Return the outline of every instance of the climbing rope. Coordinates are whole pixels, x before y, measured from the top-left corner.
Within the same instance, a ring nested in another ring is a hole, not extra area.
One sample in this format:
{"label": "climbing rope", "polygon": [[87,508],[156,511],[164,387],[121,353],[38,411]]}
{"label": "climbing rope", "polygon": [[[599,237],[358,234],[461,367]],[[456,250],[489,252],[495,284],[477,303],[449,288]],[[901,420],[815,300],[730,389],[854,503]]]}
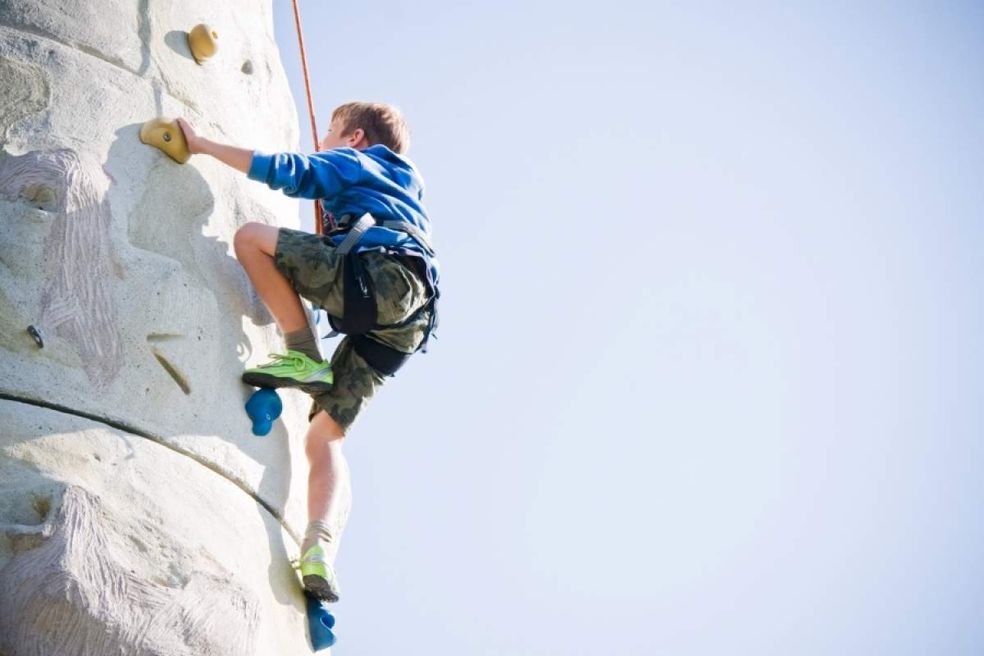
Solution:
{"label": "climbing rope", "polygon": [[[302,69],[313,139],[315,152],[318,152],[320,146],[319,135],[317,128],[306,55],[298,0],[292,0],[293,10],[299,45]],[[320,199],[316,199],[314,203],[315,219],[315,230],[318,235],[323,234],[322,215],[322,208]]]}

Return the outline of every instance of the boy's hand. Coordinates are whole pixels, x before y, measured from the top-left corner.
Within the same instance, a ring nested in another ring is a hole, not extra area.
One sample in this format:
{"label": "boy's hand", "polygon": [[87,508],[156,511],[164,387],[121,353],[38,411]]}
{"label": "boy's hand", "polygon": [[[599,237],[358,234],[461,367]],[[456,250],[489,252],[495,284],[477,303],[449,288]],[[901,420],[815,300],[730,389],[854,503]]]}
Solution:
{"label": "boy's hand", "polygon": [[188,147],[190,153],[197,154],[203,152],[203,145],[200,138],[189,123],[184,118],[177,118],[177,122],[185,137]]}

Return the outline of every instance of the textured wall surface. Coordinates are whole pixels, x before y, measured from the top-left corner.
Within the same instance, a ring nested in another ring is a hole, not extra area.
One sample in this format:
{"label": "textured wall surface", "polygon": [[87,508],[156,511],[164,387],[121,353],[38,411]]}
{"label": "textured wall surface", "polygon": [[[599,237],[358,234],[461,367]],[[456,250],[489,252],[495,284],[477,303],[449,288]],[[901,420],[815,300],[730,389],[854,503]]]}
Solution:
{"label": "textured wall surface", "polygon": [[[237,380],[245,362],[255,363],[280,346],[279,337],[231,251],[235,228],[251,220],[291,226],[297,205],[209,159],[196,157],[182,167],[137,139],[141,123],[157,116],[187,116],[205,136],[271,151],[297,146],[296,118],[273,36],[271,0],[151,3],[147,0],[0,0],[0,433],[0,654],[307,654],[300,591],[287,564],[303,519],[305,465],[301,448],[307,404],[300,395],[284,394],[285,415],[267,438],[253,436],[242,406],[251,391]],[[220,51],[202,66],[193,61],[184,34],[201,21],[219,32]],[[41,349],[27,331],[31,325],[44,337]]]}

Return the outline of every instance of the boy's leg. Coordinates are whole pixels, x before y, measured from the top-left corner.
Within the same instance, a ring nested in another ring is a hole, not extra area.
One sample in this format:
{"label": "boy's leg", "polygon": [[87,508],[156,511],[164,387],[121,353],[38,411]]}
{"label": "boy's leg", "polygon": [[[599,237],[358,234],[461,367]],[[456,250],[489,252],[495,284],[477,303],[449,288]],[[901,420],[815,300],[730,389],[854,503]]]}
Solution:
{"label": "boy's leg", "polygon": [[342,524],[347,511],[346,492],[349,486],[349,473],[347,463],[342,452],[344,432],[341,426],[325,412],[321,411],[313,417],[306,437],[305,450],[310,466],[308,498],[308,516],[309,522],[323,521],[331,528]]}
{"label": "boy's leg", "polygon": [[258,223],[248,223],[237,231],[234,237],[234,248],[237,258],[245,270],[261,299],[274,317],[284,334],[302,329],[308,328],[308,320],[298,295],[288,279],[275,266],[274,259],[279,231],[276,227]]}
{"label": "boy's leg", "polygon": [[308,511],[309,523],[301,548],[301,569],[305,589],[319,598],[336,602],[339,597],[339,590],[332,566],[338,547],[338,540],[347,518],[351,502],[351,490],[348,466],[342,451],[344,432],[341,426],[322,410],[313,417],[307,434],[305,447],[310,466],[308,486]]}
{"label": "boy's leg", "polygon": [[[310,462],[308,505],[310,523],[302,551],[302,575],[304,571],[304,554],[310,548],[323,559],[327,581],[305,577],[305,588],[317,595],[317,586],[328,592],[325,598],[337,598],[337,585],[330,567],[338,546],[338,540],[350,509],[351,497],[348,468],[341,449],[347,431],[387,378],[355,351],[353,337],[348,336],[341,340],[332,357],[331,364],[339,383],[324,392],[312,394],[314,401],[310,416],[311,422],[306,441],[306,452]],[[378,336],[382,342],[411,353],[421,344],[431,318],[427,312],[408,324],[405,319],[427,301],[426,287],[409,270],[392,258],[380,254],[368,253],[364,261],[375,283],[380,321],[395,324],[391,329],[373,331],[369,336]],[[319,538],[326,543],[319,554]],[[315,561],[309,569],[314,570],[319,563]]]}
{"label": "boy's leg", "polygon": [[332,378],[330,366],[322,361],[321,353],[298,294],[291,281],[275,264],[275,259],[280,232],[278,228],[258,223],[247,223],[235,233],[234,246],[237,256],[262,300],[274,317],[284,335],[288,352],[286,356],[276,356],[274,361],[246,371],[243,376],[244,383],[260,387],[299,387],[308,391],[318,391],[331,387]]}

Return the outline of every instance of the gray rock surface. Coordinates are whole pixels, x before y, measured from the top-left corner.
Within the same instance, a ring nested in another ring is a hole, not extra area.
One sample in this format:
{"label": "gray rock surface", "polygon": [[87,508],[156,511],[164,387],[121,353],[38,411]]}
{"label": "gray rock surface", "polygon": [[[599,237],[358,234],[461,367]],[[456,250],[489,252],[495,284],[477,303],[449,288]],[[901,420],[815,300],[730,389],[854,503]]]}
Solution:
{"label": "gray rock surface", "polygon": [[157,654],[164,655],[307,653],[305,629],[297,603],[297,584],[286,564],[289,539],[280,523],[248,494],[206,466],[153,441],[65,413],[11,401],[0,401],[0,420],[6,428],[0,442],[0,566],[0,653],[23,655]]}
{"label": "gray rock surface", "polygon": [[[204,135],[271,151],[297,147],[296,117],[273,35],[271,1],[218,0],[210,3],[101,0],[0,0],[0,322],[0,591],[0,654],[308,654],[300,591],[287,564],[304,523],[306,465],[300,445],[306,425],[306,398],[286,392],[284,416],[267,438],[254,437],[242,406],[251,391],[237,380],[242,369],[280,348],[280,337],[231,252],[232,235],[247,220],[296,227],[296,203],[211,160],[197,156],[183,167],[137,139],[141,123],[161,115],[188,117]],[[184,34],[203,21],[220,33],[220,50],[202,66],[193,61]],[[42,349],[27,330],[31,325],[43,339]]]}

